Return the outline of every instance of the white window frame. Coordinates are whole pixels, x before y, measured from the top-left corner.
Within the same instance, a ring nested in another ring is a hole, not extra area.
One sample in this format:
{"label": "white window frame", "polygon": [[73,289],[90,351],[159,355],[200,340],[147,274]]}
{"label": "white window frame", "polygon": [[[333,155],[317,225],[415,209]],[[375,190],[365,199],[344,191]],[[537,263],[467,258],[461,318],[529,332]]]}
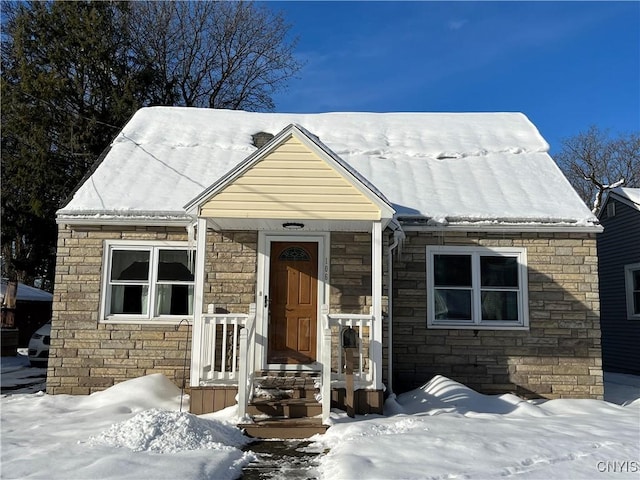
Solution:
{"label": "white window frame", "polygon": [[633,272],[639,270],[640,270],[640,263],[636,263],[634,264],[629,264],[624,266],[625,272],[625,289],[627,312],[627,319],[632,320],[640,320],[640,313],[636,314],[634,312],[633,279]]}
{"label": "white window frame", "polygon": [[[518,247],[490,247],[468,246],[426,246],[427,308],[427,327],[435,329],[462,329],[485,330],[529,330],[527,253],[526,248]],[[472,317],[471,321],[455,320],[446,320],[436,319],[435,312],[435,301],[434,256],[439,254],[460,255],[470,255],[472,264]],[[484,256],[499,256],[516,258],[518,263],[518,322],[498,320],[481,321],[481,299],[480,258]]]}
{"label": "white window frame", "polygon": [[[195,246],[183,241],[138,241],[116,240],[105,240],[104,245],[102,282],[99,319],[100,323],[160,324],[177,324],[184,319],[193,320],[194,315],[155,315],[157,299],[157,286],[168,283],[164,281],[157,281],[157,275],[159,254],[160,250],[192,250],[195,257]],[[113,250],[145,250],[150,252],[149,293],[149,303],[146,314],[109,314],[111,298],[110,278],[112,255]],[[180,282],[194,286],[194,299],[196,287],[194,271],[194,282]],[[191,306],[194,311],[195,306]]]}

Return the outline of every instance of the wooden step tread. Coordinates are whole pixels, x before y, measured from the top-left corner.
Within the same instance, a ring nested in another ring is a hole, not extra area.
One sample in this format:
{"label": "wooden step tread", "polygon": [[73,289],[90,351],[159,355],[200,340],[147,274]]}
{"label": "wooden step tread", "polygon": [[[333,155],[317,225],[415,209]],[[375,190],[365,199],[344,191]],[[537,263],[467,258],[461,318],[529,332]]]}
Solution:
{"label": "wooden step tread", "polygon": [[270,370],[260,370],[255,372],[255,376],[258,377],[307,377],[320,378],[322,374],[318,371],[292,371]]}
{"label": "wooden step tread", "polygon": [[316,389],[316,377],[285,377],[267,376],[265,377],[259,377],[254,379],[254,385],[264,389]]}
{"label": "wooden step tread", "polygon": [[316,434],[324,434],[329,427],[322,424],[321,418],[306,418],[302,419],[296,418],[269,418],[267,419],[258,419],[253,423],[239,424],[238,427],[244,430],[246,435],[256,438],[272,438],[297,439],[308,438]]}
{"label": "wooden step tread", "polygon": [[313,398],[293,398],[271,399],[262,399],[258,397],[254,397],[249,403],[249,405],[312,405],[321,404]]}
{"label": "wooden step tread", "polygon": [[296,402],[290,403],[272,402],[266,403],[250,403],[247,408],[248,415],[258,415],[276,418],[281,417],[302,419],[305,418],[312,418],[322,413],[322,405],[317,402]]}

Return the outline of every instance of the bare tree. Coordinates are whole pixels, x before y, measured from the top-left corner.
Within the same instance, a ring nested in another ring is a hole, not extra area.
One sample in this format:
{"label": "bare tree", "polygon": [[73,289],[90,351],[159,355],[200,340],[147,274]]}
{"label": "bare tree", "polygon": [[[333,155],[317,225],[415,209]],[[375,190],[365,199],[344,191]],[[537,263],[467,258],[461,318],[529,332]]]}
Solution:
{"label": "bare tree", "polygon": [[156,95],[166,104],[215,108],[258,110],[274,110],[272,95],[284,87],[287,81],[299,71],[300,67],[293,54],[296,41],[287,41],[288,27],[281,14],[251,3],[239,2],[205,2],[133,2],[132,28],[136,33],[138,54],[148,59],[165,76],[164,91]]}
{"label": "bare tree", "polygon": [[37,277],[53,283],[57,232],[55,212],[126,121],[139,107],[153,105],[174,105],[256,110],[274,109],[273,94],[284,87],[300,67],[293,54],[295,41],[289,39],[289,28],[281,14],[251,3],[223,2],[169,2],[76,1],[70,2],[2,0],[0,95],[2,99],[0,136],[2,181],[1,198],[1,249],[3,274],[29,284]]}
{"label": "bare tree", "polygon": [[600,130],[597,126],[592,126],[586,131],[562,141],[562,150],[555,157],[557,163],[582,199],[597,213],[601,205],[602,196],[606,190],[617,186],[640,187],[640,134],[637,132],[620,136],[616,138],[611,138],[607,131]]}

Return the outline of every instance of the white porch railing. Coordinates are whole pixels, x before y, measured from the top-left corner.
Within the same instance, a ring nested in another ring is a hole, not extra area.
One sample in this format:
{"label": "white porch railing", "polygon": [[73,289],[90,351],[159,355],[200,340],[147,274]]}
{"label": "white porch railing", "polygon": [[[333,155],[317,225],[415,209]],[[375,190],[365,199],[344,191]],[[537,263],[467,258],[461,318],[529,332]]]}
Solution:
{"label": "white porch railing", "polygon": [[351,327],[357,335],[357,352],[355,366],[353,374],[356,385],[361,386],[371,385],[373,381],[372,374],[373,350],[372,346],[374,332],[373,325],[374,315],[358,314],[328,314],[328,305],[323,305],[321,310],[322,318],[322,400],[323,422],[327,420],[330,414],[331,394],[332,384],[346,382],[344,351],[341,344],[343,332]]}
{"label": "white porch railing", "polygon": [[255,371],[255,362],[256,304],[251,304],[249,316],[247,320],[246,328],[242,329],[240,336],[240,367],[238,387],[238,414],[242,419],[246,414],[248,402],[252,394]]}
{"label": "white porch railing", "polygon": [[201,344],[201,363],[199,379],[199,385],[232,384],[238,384],[241,377],[241,370],[246,360],[240,352],[240,340],[242,331],[255,324],[255,306],[253,304],[249,314],[203,314],[202,319]]}

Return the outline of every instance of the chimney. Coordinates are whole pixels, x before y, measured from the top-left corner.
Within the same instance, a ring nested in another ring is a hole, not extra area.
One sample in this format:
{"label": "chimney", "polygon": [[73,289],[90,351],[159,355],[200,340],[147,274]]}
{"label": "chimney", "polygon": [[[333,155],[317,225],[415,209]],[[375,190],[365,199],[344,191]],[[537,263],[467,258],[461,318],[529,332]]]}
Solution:
{"label": "chimney", "polygon": [[271,140],[274,136],[273,134],[265,132],[259,132],[253,135],[252,134],[253,145],[257,147],[259,149],[261,148]]}

